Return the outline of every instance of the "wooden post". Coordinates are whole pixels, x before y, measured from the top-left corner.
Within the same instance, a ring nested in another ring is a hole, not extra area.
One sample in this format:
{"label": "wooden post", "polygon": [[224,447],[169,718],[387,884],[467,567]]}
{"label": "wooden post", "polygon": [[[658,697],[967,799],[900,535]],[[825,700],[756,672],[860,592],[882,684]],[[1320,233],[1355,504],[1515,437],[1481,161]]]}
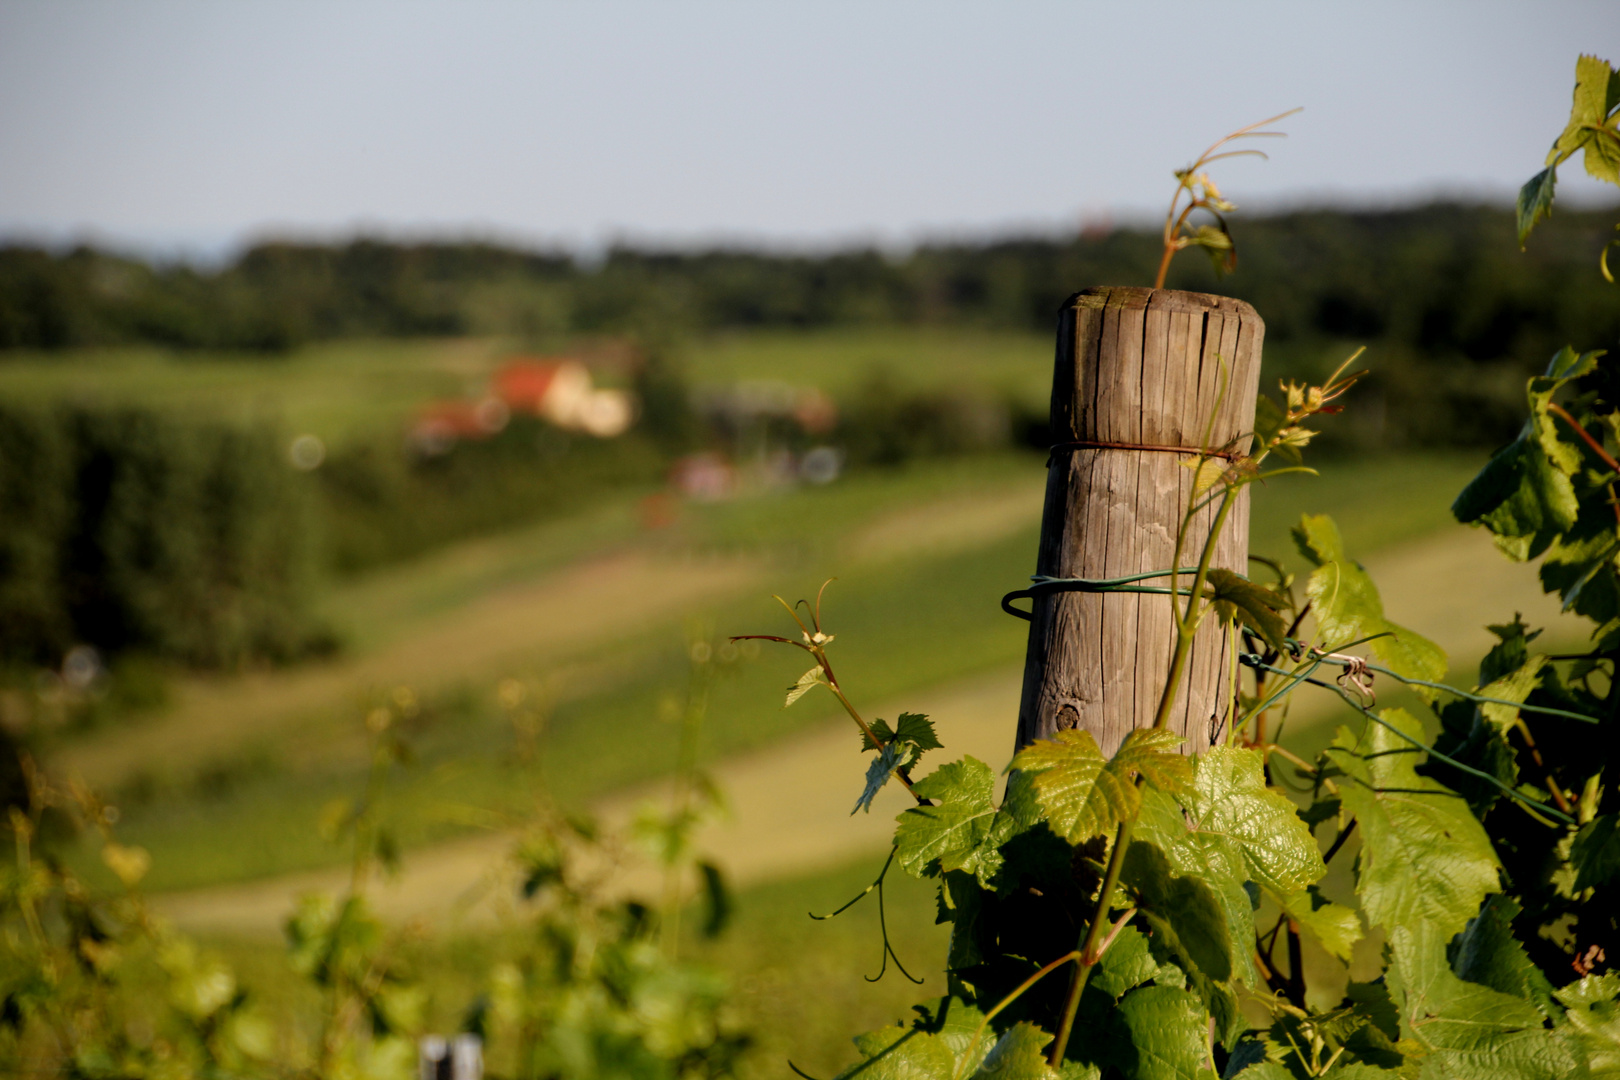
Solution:
{"label": "wooden post", "polygon": [[[1086,289],[1066,302],[1060,311],[1050,417],[1054,450],[1051,456],[1036,573],[1052,577],[1112,578],[1170,568],[1178,525],[1192,487],[1195,470],[1185,467],[1213,413],[1212,448],[1252,432],[1264,326],[1250,304],[1200,293],[1120,287]],[[1167,597],[1160,594],[1053,592],[1034,597],[1016,746],[1075,727],[1090,731],[1105,754],[1111,755],[1129,730],[1151,726],[1172,654],[1174,633]],[[1220,735],[1230,709],[1222,691],[1231,659],[1221,628],[1210,619],[1199,631],[1169,726],[1187,738],[1186,751],[1195,752]],[[1238,495],[1211,565],[1247,573],[1248,494]],[[1213,516],[1213,508],[1202,512],[1189,530],[1181,565],[1195,565]],[[1125,443],[1166,449],[1070,446],[1066,443]],[[1223,361],[1228,388],[1221,396]]]}

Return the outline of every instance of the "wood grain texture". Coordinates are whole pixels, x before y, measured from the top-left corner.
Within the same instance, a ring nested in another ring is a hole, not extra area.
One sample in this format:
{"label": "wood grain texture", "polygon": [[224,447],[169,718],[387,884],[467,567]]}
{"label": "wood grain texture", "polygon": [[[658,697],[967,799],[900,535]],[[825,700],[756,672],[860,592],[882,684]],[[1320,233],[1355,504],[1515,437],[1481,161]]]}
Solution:
{"label": "wood grain texture", "polygon": [[[1206,294],[1104,286],[1077,293],[1060,309],[1051,406],[1053,442],[1105,441],[1199,448],[1208,430],[1209,446],[1247,448],[1257,392],[1264,326],[1252,307],[1240,301]],[[1032,611],[1016,746],[1077,726],[1091,732],[1106,755],[1113,753],[1129,730],[1151,725],[1175,643],[1167,596],[1068,592],[1037,597]],[[1176,453],[1108,448],[1055,451],[1050,464],[1036,573],[1056,577],[1113,577],[1169,568],[1182,511],[1192,490],[1193,472]],[[1210,622],[1199,631],[1170,725],[1186,737],[1188,752],[1210,745],[1226,721],[1222,687],[1231,660],[1221,628]],[[1213,565],[1246,573],[1249,496],[1240,494],[1216,548]],[[1213,508],[1201,512],[1189,531],[1183,565],[1194,563],[1213,519]]]}

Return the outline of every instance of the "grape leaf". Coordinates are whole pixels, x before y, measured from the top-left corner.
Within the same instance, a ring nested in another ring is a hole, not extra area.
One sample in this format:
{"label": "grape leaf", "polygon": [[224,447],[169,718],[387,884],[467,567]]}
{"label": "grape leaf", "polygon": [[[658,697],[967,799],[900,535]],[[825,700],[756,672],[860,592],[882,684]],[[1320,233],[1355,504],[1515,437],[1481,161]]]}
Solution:
{"label": "grape leaf", "polygon": [[1544,1023],[1541,1013],[1527,1001],[1458,978],[1445,959],[1449,932],[1429,921],[1418,919],[1386,926],[1391,959],[1388,982],[1400,1013],[1401,1034],[1429,1052],[1423,1075],[1453,1077],[1457,1080],[1561,1080],[1575,1072],[1576,1063],[1569,1049]]}
{"label": "grape leaf", "polygon": [[1284,899],[1283,907],[1293,921],[1310,932],[1330,954],[1348,963],[1355,943],[1364,935],[1359,917],[1353,910],[1327,900],[1316,886],[1312,885],[1302,891],[1291,894]]}
{"label": "grape leaf", "polygon": [[784,708],[789,707],[816,685],[827,685],[822,669],[819,665],[805,672],[787,691]]}
{"label": "grape leaf", "polygon": [[864,810],[869,813],[872,801],[894,772],[915,762],[919,753],[913,744],[897,741],[887,743],[868,767],[863,790],[850,814]]}
{"label": "grape leaf", "polygon": [[1129,990],[1155,977],[1161,965],[1150,955],[1148,938],[1134,927],[1126,925],[1093,968],[1087,985],[1088,991],[1094,987],[1116,999]]}
{"label": "grape leaf", "polygon": [[1613,184],[1620,184],[1620,133],[1612,122],[1591,132],[1590,139],[1585,143],[1584,164],[1587,173],[1595,178]]}
{"label": "grape leaf", "polygon": [[1493,533],[1499,548],[1520,562],[1546,549],[1555,536],[1574,527],[1581,509],[1570,478],[1580,470],[1583,453],[1560,423],[1546,410],[1553,396],[1567,381],[1591,373],[1602,352],[1577,353],[1568,345],[1553,356],[1544,375],[1530,379],[1526,385],[1530,416],[1515,441],[1496,453],[1453,502],[1452,513],[1462,523],[1483,525]]}
{"label": "grape leaf", "polygon": [[[1318,563],[1306,586],[1322,644],[1333,647],[1371,637],[1368,647],[1384,665],[1405,677],[1433,681],[1442,680],[1448,668],[1445,653],[1436,644],[1386,619],[1377,588],[1361,566],[1345,557],[1337,527],[1329,517],[1306,515],[1294,531],[1300,551]],[[1425,699],[1431,701],[1436,691],[1414,688]]]}
{"label": "grape leaf", "polygon": [[926,714],[901,713],[896,724],[895,738],[910,741],[916,744],[920,750],[941,749],[942,745],[938,739],[932,722]]}
{"label": "grape leaf", "polygon": [[1208,978],[1221,982],[1231,979],[1233,943],[1220,902],[1210,886],[1199,877],[1188,875],[1173,875],[1164,854],[1150,842],[1138,840],[1131,844],[1122,866],[1121,881],[1136,894],[1138,908],[1152,927],[1155,938],[1196,966]]}
{"label": "grape leaf", "polygon": [[1578,872],[1574,887],[1577,892],[1613,881],[1620,873],[1620,814],[1600,815],[1581,827],[1576,835],[1570,851],[1570,860]]}
{"label": "grape leaf", "polygon": [[[1339,786],[1344,806],[1355,815],[1362,831],[1362,850],[1358,858],[1358,891],[1370,922],[1388,928],[1422,922],[1435,924],[1448,937],[1462,930],[1478,911],[1485,896],[1498,890],[1498,861],[1484,830],[1461,797],[1437,782],[1414,771],[1423,758],[1422,750],[1381,725],[1369,723],[1359,740],[1342,727],[1327,752],[1346,778]],[[1402,709],[1385,709],[1379,714],[1385,722],[1420,740],[1422,726]]]}
{"label": "grape leaf", "polygon": [[1208,1067],[1208,1017],[1198,999],[1187,991],[1168,986],[1151,986],[1132,990],[1120,1001],[1114,1021],[1124,1028],[1125,1037],[1118,1041],[1121,1072],[1131,1080],[1214,1080],[1215,1074]]}
{"label": "grape leaf", "polygon": [[[986,1040],[988,1032],[980,1036],[975,1044],[975,1035],[979,1033],[984,1013],[975,1006],[955,996],[944,996],[914,1007],[920,1016],[913,1026],[936,1037],[950,1052],[961,1070],[976,1069],[984,1059],[990,1047]],[[973,1054],[971,1060],[964,1061],[964,1055]]]}
{"label": "grape leaf", "polygon": [[853,1080],[857,1075],[863,1080],[953,1080],[957,1060],[945,1043],[934,1035],[915,1027],[909,1027],[897,1023],[857,1036],[854,1042],[863,1059],[839,1074],[840,1080]]}
{"label": "grape leaf", "polygon": [[1184,802],[1188,815],[1188,835],[1208,851],[1221,846],[1240,855],[1248,879],[1281,898],[1319,880],[1326,871],[1315,843],[1293,803],[1279,791],[1266,787],[1260,754],[1238,747],[1213,747],[1199,757],[1194,788]]}
{"label": "grape leaf", "polygon": [[1545,976],[1532,962],[1514,935],[1511,923],[1521,912],[1521,906],[1510,897],[1495,893],[1487,899],[1480,912],[1448,946],[1447,956],[1455,974],[1460,978],[1530,1002],[1545,1016],[1553,1016],[1552,988]]}
{"label": "grape leaf", "polygon": [[[875,720],[869,725],[879,744],[897,740],[913,742],[922,751],[942,748],[932,722],[926,714],[901,713],[893,730],[880,718]],[[861,735],[862,751],[876,750],[879,746],[863,731]]]}
{"label": "grape leaf", "polygon": [[1077,846],[1093,836],[1111,833],[1121,821],[1136,816],[1142,797],[1134,781],[1138,775],[1160,789],[1174,792],[1184,787],[1192,771],[1189,761],[1175,750],[1184,738],[1162,729],[1137,729],[1128,733],[1113,759],[1104,759],[1092,735],[1082,729],[1059,730],[1054,739],[1037,741],[1016,755],[1011,767],[1031,775],[1034,798],[1053,832]]}
{"label": "grape leaf", "polygon": [[1577,1058],[1585,1062],[1591,1080],[1615,1080],[1620,1077],[1620,999],[1620,973],[1611,972],[1601,975],[1588,975],[1576,982],[1555,991],[1555,996],[1567,1009],[1561,1033]]}
{"label": "grape leaf", "polygon": [[1268,589],[1253,583],[1231,571],[1213,568],[1207,572],[1217,616],[1227,621],[1238,620],[1258,634],[1274,649],[1284,650],[1288,627],[1279,612],[1288,606],[1287,599]]}
{"label": "grape leaf", "polygon": [[1516,207],[1518,238],[1522,251],[1532,230],[1539,221],[1550,216],[1555,195],[1556,179],[1556,167],[1549,166],[1536,174],[1522,186],[1517,196]]}
{"label": "grape leaf", "polygon": [[973,873],[986,889],[1004,861],[999,848],[1019,830],[1011,814],[999,812],[993,802],[995,775],[988,765],[968,755],[961,760],[942,766],[912,787],[917,796],[938,800],[938,805],[912,807],[898,815],[895,839],[898,863],[916,877],[932,877],[953,869]]}
{"label": "grape leaf", "polygon": [[[1254,903],[1246,885],[1251,881],[1282,900],[1321,878],[1326,871],[1314,840],[1288,797],[1266,787],[1258,753],[1236,748],[1212,748],[1199,758],[1193,790],[1185,800],[1187,811],[1161,792],[1145,792],[1136,835],[1158,846],[1176,873],[1201,876],[1219,897],[1232,941],[1252,940]],[[1247,949],[1233,950],[1234,976],[1252,984],[1256,978]]]}
{"label": "grape leaf", "polygon": [[[1482,696],[1523,703],[1539,685],[1542,669],[1548,662],[1547,655],[1539,653],[1528,657],[1522,666],[1478,689],[1477,693]],[[1488,703],[1480,707],[1481,714],[1496,727],[1498,732],[1505,736],[1507,731],[1519,717],[1519,710],[1511,705]]]}
{"label": "grape leaf", "polygon": [[1576,83],[1573,94],[1571,114],[1565,128],[1549,152],[1546,164],[1552,166],[1566,159],[1587,144],[1594,134],[1592,129],[1603,125],[1609,109],[1609,91],[1611,80],[1611,70],[1608,63],[1592,55],[1580,55],[1576,63]]}
{"label": "grape leaf", "polygon": [[[1361,1062],[1339,1063],[1321,1075],[1319,1080],[1406,1080],[1408,1074],[1394,1070],[1389,1070]],[[1296,1073],[1281,1063],[1261,1062],[1234,1071],[1228,1066],[1226,1077],[1239,1077],[1243,1080],[1298,1080]]]}
{"label": "grape leaf", "polygon": [[996,1042],[973,1075],[974,1080],[1057,1080],[1057,1074],[1047,1063],[1041,1051],[1054,1038],[1031,1023],[1021,1022],[1013,1025]]}

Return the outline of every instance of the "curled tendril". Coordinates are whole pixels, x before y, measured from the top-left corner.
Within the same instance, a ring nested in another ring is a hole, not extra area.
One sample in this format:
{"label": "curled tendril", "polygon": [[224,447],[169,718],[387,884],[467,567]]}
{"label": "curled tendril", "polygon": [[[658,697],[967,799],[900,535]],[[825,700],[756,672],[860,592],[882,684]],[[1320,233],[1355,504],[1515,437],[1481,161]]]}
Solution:
{"label": "curled tendril", "polygon": [[897,851],[897,846],[892,848],[879,874],[875,880],[853,898],[835,910],[825,915],[808,914],[813,920],[822,921],[835,917],[852,907],[875,890],[877,894],[881,933],[883,945],[882,964],[877,975],[863,978],[869,982],[878,982],[886,973],[888,961],[892,958],[897,968],[905,978],[920,986],[925,980],[911,975],[894,949],[887,933],[884,893],[884,882]]}

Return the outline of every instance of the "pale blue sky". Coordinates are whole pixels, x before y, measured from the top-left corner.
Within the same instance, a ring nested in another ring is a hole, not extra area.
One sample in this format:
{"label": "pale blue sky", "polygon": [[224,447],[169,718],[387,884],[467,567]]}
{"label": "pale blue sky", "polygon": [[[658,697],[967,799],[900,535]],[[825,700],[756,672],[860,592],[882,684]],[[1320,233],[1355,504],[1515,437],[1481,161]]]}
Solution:
{"label": "pale blue sky", "polygon": [[[1574,59],[1581,50],[1620,60],[1620,2],[1608,1],[1341,3],[830,2],[330,2],[0,0],[0,235],[96,239],[202,253],[269,232],[327,236],[363,229],[405,235],[470,233],[591,248],[616,238],[684,244],[719,240],[806,246],[1072,228],[1088,215],[1128,219],[1162,211],[1173,169],[1230,128],[1302,104],[1268,163],[1232,162],[1215,175],[1243,209],[1332,200],[1388,203],[1453,192],[1505,200],[1536,167],[1567,116]],[[1574,163],[1562,171],[1569,197],[1598,191]]]}

